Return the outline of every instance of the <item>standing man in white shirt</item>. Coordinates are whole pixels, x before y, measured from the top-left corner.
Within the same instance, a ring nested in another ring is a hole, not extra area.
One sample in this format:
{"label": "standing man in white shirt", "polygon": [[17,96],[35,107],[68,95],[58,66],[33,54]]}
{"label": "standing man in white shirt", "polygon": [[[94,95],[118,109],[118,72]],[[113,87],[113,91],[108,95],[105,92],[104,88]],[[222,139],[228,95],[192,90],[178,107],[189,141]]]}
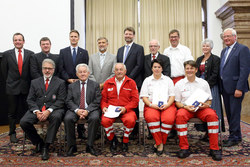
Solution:
{"label": "standing man in white shirt", "polygon": [[179,39],[180,41],[180,35],[178,30],[174,29],[169,32],[169,40],[171,44],[172,45],[165,49],[163,54],[169,57],[171,66],[171,77],[174,83],[174,84],[184,77],[185,73],[184,72],[184,68],[183,63],[188,60],[194,60],[194,59],[191,54],[191,52],[189,48],[181,44],[180,45]]}

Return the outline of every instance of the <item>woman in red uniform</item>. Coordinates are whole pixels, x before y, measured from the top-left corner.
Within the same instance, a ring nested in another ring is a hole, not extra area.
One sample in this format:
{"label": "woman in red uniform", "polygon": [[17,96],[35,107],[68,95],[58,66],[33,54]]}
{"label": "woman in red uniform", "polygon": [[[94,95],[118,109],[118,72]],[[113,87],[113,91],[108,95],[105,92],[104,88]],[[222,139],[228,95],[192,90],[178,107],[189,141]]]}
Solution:
{"label": "woman in red uniform", "polygon": [[144,111],[144,116],[147,123],[150,131],[155,141],[155,143],[153,147],[158,156],[162,154],[164,149],[164,145],[167,141],[167,137],[172,127],[175,122],[176,112],[176,108],[174,102],[175,98],[174,91],[174,86],[173,82],[169,77],[162,74],[162,63],[160,60],[154,59],[151,64],[153,74],[145,79],[141,89],[140,96],[145,104]]}

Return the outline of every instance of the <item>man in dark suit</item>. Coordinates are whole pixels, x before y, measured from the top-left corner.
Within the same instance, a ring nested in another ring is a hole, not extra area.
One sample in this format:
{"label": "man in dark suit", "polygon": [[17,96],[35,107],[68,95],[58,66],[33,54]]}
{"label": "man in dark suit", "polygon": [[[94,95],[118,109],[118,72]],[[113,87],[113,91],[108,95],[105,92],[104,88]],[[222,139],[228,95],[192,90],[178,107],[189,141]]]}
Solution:
{"label": "man in dark suit", "polygon": [[31,75],[32,79],[38,78],[42,76],[43,76],[42,69],[42,64],[43,60],[47,58],[52,59],[55,63],[56,67],[54,71],[54,75],[59,77],[58,68],[59,62],[58,55],[50,53],[51,46],[51,42],[49,38],[48,37],[44,37],[40,39],[40,46],[42,51],[39,53],[33,55],[30,59],[30,67]]}
{"label": "man in dark suit", "polygon": [[157,40],[154,39],[149,42],[149,45],[150,53],[152,53],[145,56],[144,67],[144,80],[147,77],[152,75],[152,71],[151,64],[152,60],[157,59],[157,60],[161,60],[163,63],[163,69],[162,73],[167,76],[171,77],[170,62],[169,58],[166,56],[159,53],[158,51],[160,48],[160,44],[158,40]]}
{"label": "man in dark suit", "polygon": [[[76,30],[71,30],[70,35],[69,33],[70,39],[70,46],[60,50],[59,59],[59,70],[61,78],[65,80],[67,84],[70,84],[77,81],[78,79],[76,75],[76,66],[81,63],[83,63],[88,64],[89,60],[89,58],[87,50],[83,49],[78,46],[78,42],[80,38],[80,35],[78,31]],[[87,138],[84,135],[85,130],[83,125],[78,124],[80,125],[77,126],[78,138],[85,139]]]}
{"label": "man in dark suit", "polygon": [[68,148],[67,155],[72,157],[77,150],[76,146],[75,127],[75,123],[80,119],[86,119],[88,122],[88,136],[86,148],[86,152],[93,155],[97,155],[93,145],[98,128],[100,125],[100,116],[101,112],[100,107],[101,95],[100,88],[99,84],[93,81],[88,79],[90,72],[88,66],[85,64],[78,64],[76,68],[76,75],[78,76],[79,80],[73,83],[68,86],[68,93],[66,101],[67,105],[69,109],[66,114],[64,120],[65,127],[67,132],[67,144]]}
{"label": "man in dark suit", "polygon": [[[50,59],[45,59],[42,63],[42,70],[43,76],[36,79],[32,80],[30,89],[27,101],[29,109],[20,121],[20,125],[26,134],[29,139],[31,140],[32,144],[36,145],[36,152],[42,152],[42,160],[49,160],[49,146],[54,140],[59,127],[62,121],[64,114],[64,101],[66,97],[66,89],[65,82],[57,77],[53,75],[55,67],[54,61]],[[45,121],[48,120],[49,124],[46,137],[44,143],[43,139],[39,136],[34,126],[38,121]]]}
{"label": "man in dark suit", "polygon": [[1,65],[3,77],[6,82],[6,90],[8,105],[9,132],[10,138],[11,143],[17,143],[18,141],[15,130],[16,128],[16,124],[18,121],[24,114],[27,110],[27,105],[26,100],[29,89],[31,77],[30,79],[30,57],[35,53],[31,51],[23,48],[25,41],[24,36],[20,33],[15,33],[13,36],[13,43],[15,48],[4,52]]}
{"label": "man in dark suit", "polygon": [[242,101],[244,97],[245,92],[248,92],[249,88],[248,78],[249,74],[250,58],[250,52],[248,47],[237,42],[237,35],[235,29],[229,28],[224,30],[223,34],[223,38],[224,42],[227,47],[222,50],[221,55],[220,74],[222,89],[222,93],[226,111],[227,118],[229,125],[229,135],[228,140],[224,141],[224,146],[228,147],[236,145],[242,141],[241,129],[240,125],[241,115],[241,107]]}
{"label": "man in dark suit", "polygon": [[71,30],[70,35],[70,42],[71,46],[65,48],[60,50],[59,57],[59,69],[61,76],[61,78],[65,80],[68,84],[75,82],[77,79],[75,68],[78,64],[83,63],[88,64],[89,58],[87,50],[83,49],[78,46],[78,42],[80,38],[80,35],[78,31],[76,30]]}
{"label": "man in dark suit", "polygon": [[[140,91],[142,84],[144,75],[143,71],[144,65],[144,50],[143,46],[137,44],[133,42],[135,35],[135,31],[133,27],[126,27],[124,30],[124,37],[126,44],[118,49],[117,56],[117,62],[120,62],[126,65],[127,70],[126,74],[127,76],[135,81],[138,89],[138,91]],[[138,123],[136,123],[136,125],[130,137],[132,139],[137,135],[138,131]],[[137,117],[138,119],[139,117],[139,111],[138,106],[135,110]]]}
{"label": "man in dark suit", "polygon": [[117,62],[120,62],[125,64],[127,69],[127,71],[126,75],[130,78],[134,80],[136,82],[139,92],[143,81],[144,55],[144,50],[143,46],[137,44],[133,42],[135,35],[135,31],[133,27],[126,27],[124,30],[124,37],[126,44],[118,49],[117,56]]}

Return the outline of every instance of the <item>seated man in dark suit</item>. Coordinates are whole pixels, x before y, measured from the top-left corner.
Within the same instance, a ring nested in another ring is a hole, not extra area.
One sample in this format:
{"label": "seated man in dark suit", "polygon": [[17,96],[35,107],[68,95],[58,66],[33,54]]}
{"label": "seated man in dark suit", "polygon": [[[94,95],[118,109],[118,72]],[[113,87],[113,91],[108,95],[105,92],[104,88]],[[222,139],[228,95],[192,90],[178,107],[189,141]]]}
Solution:
{"label": "seated man in dark suit", "polygon": [[[26,134],[27,136],[36,147],[36,152],[42,152],[42,160],[49,160],[49,146],[54,140],[59,127],[62,121],[64,113],[64,100],[66,97],[66,89],[65,82],[57,77],[53,75],[55,67],[54,61],[50,59],[45,59],[42,64],[42,68],[43,76],[36,79],[32,80],[27,101],[29,109],[20,121],[20,125]],[[43,139],[39,136],[34,126],[38,121],[45,121],[48,120],[49,124],[46,137],[44,143]]]}
{"label": "seated man in dark suit", "polygon": [[65,127],[67,134],[67,144],[68,148],[67,155],[72,157],[77,150],[76,146],[75,127],[75,123],[80,119],[86,119],[88,122],[88,137],[86,149],[86,152],[93,155],[97,155],[95,149],[93,148],[93,144],[95,139],[96,133],[100,124],[100,112],[101,114],[100,107],[101,95],[100,88],[99,84],[93,81],[88,79],[90,72],[88,66],[85,64],[78,64],[76,67],[76,75],[78,76],[79,80],[73,83],[68,86],[68,93],[66,101],[67,105],[69,109],[66,114],[64,119]]}
{"label": "seated man in dark suit", "polygon": [[168,57],[164,55],[163,55],[158,52],[160,48],[160,44],[158,40],[157,40],[154,39],[149,42],[149,46],[150,52],[151,54],[146,55],[144,61],[144,79],[152,75],[152,69],[151,64],[152,60],[157,59],[157,60],[161,60],[163,63],[163,69],[162,73],[167,76],[171,77],[170,61]]}
{"label": "seated man in dark suit", "polygon": [[44,37],[40,39],[40,46],[42,51],[39,53],[32,55],[30,59],[30,70],[32,79],[38,78],[42,76],[43,76],[42,69],[42,64],[43,60],[47,58],[52,59],[55,63],[56,67],[54,71],[54,76],[58,76],[59,77],[58,69],[59,61],[59,56],[55,54],[51,54],[50,52],[51,46],[51,42],[49,38],[48,37]]}

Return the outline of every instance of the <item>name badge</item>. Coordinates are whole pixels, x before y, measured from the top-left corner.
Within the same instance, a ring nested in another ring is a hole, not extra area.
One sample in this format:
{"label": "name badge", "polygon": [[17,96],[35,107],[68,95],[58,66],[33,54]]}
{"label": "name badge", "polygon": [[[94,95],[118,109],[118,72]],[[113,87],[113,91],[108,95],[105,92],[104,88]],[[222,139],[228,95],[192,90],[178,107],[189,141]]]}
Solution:
{"label": "name badge", "polygon": [[108,91],[113,91],[113,88],[108,88]]}

